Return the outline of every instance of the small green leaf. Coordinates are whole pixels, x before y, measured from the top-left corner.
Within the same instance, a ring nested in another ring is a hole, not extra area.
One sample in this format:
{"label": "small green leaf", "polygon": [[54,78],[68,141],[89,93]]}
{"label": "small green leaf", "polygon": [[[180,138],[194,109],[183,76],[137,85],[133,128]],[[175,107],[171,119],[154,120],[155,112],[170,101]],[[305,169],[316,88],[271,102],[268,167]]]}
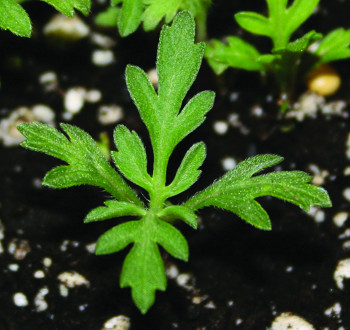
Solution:
{"label": "small green leaf", "polygon": [[211,205],[228,210],[239,215],[242,219],[255,226],[262,229],[270,229],[270,220],[267,214],[254,199],[263,196],[273,196],[288,201],[297,205],[304,210],[308,210],[311,205],[326,207],[331,207],[331,202],[327,193],[324,189],[307,183],[313,178],[303,172],[296,171],[284,172],[276,172],[256,177],[250,177],[254,174],[264,169],[280,162],[282,158],[275,155],[260,155],[248,159],[242,162],[234,169],[226,173],[223,177],[201,192],[189,199],[184,205],[190,209],[194,210]]}
{"label": "small green leaf", "polygon": [[136,240],[139,234],[140,226],[139,221],[130,221],[125,223],[118,225],[109,230],[99,237],[96,246],[96,255],[109,254],[117,252],[123,249]]}
{"label": "small green leaf", "polygon": [[123,0],[123,4],[120,10],[117,22],[118,27],[120,35],[123,37],[127,36],[136,31],[136,30],[140,24],[142,18],[142,14],[144,9],[144,4],[142,0]]}
{"label": "small green leaf", "polygon": [[166,277],[163,262],[156,243],[148,239],[136,242],[126,258],[124,262],[120,279],[120,284],[121,288],[129,286],[132,288],[132,297],[136,305],[144,315],[153,304],[155,299],[155,291],[158,290],[164,291],[166,288]]}
{"label": "small green leaf", "polygon": [[179,9],[183,0],[144,0],[144,3],[147,7],[143,14],[142,21],[143,19],[143,26],[146,32],[147,31],[154,29],[159,23],[164,16],[165,18],[165,22],[168,23],[172,20]]}
{"label": "small green leaf", "polygon": [[117,147],[118,151],[112,151],[111,153],[117,167],[126,178],[147,190],[149,190],[152,185],[151,178],[147,172],[147,158],[144,146],[141,140],[135,131],[130,132],[124,125],[118,125],[114,132],[114,140]]}
{"label": "small green leaf", "polygon": [[240,26],[246,30],[252,33],[259,34],[257,35],[271,36],[273,35],[273,31],[271,29],[271,24],[268,19],[264,16],[260,14],[253,12],[240,12],[234,15],[235,19]]}
{"label": "small green leaf", "polygon": [[177,205],[172,205],[170,206],[165,208],[156,215],[161,219],[166,221],[181,220],[183,221],[190,226],[195,229],[198,227],[197,216],[193,211],[186,207]]}
{"label": "small green leaf", "polygon": [[188,150],[179,167],[176,174],[174,179],[168,187],[168,195],[169,197],[177,195],[182,192],[186,190],[196,182],[201,172],[199,168],[203,163],[206,156],[206,150],[204,142],[200,142],[195,144]]}
{"label": "small green leaf", "polygon": [[58,11],[67,16],[72,17],[74,14],[74,9],[76,9],[83,13],[86,17],[89,13],[91,8],[91,0],[64,0],[66,1],[58,0],[40,0],[47,3],[51,5]]}
{"label": "small green leaf", "polygon": [[32,27],[30,19],[28,15],[24,9],[18,4],[13,0],[0,0],[0,28],[5,30],[9,30],[13,33],[19,36],[26,37],[30,37],[31,35]]}
{"label": "small green leaf", "polygon": [[186,261],[188,260],[188,245],[186,240],[180,232],[176,228],[164,221],[158,219],[155,234],[155,238],[156,242],[160,244],[169,254],[176,258]]}
{"label": "small green leaf", "polygon": [[280,54],[293,53],[304,53],[309,46],[316,41],[322,38],[322,34],[318,33],[314,31],[311,31],[306,34],[292,42],[288,43],[286,47],[278,49],[275,49],[271,52]]}
{"label": "small green leaf", "polygon": [[313,54],[319,57],[318,64],[339,60],[345,59],[350,57],[350,47],[349,49],[350,41],[350,29],[346,30],[342,28],[339,28],[332,31],[325,36],[320,42],[316,50]]}
{"label": "small green leaf", "polygon": [[144,216],[146,211],[143,209],[131,203],[115,201],[116,200],[112,200],[104,202],[105,206],[101,206],[94,209],[89,212],[84,219],[84,223],[88,223],[94,221],[98,221],[105,220],[117,217],[128,216]]}
{"label": "small green leaf", "polygon": [[261,55],[256,48],[247,42],[238,37],[228,37],[227,40],[228,44],[227,45],[217,40],[211,40],[207,48],[206,53],[206,57],[209,63],[212,68],[217,74],[221,74],[223,72],[229,67],[238,68],[250,71],[264,70],[264,67],[257,62],[257,58]]}
{"label": "small green leaf", "polygon": [[95,17],[94,21],[97,26],[106,27],[112,27],[117,26],[117,18],[119,14],[120,10],[120,8],[110,7],[105,10],[106,11],[101,12]]}

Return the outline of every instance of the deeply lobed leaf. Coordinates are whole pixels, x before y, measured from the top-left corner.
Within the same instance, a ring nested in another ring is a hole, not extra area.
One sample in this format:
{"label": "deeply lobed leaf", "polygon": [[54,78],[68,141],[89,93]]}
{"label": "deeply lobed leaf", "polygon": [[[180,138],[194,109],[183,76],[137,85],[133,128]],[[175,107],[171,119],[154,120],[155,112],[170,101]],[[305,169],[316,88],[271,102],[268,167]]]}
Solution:
{"label": "deeply lobed leaf", "polygon": [[110,165],[91,136],[77,127],[67,124],[61,124],[61,128],[67,133],[68,138],[62,133],[50,126],[39,122],[19,124],[18,129],[27,139],[20,144],[25,148],[45,153],[62,160],[69,164],[57,167],[47,173],[42,184],[55,188],[65,188],[77,185],[86,184],[102,187],[118,200],[134,203],[141,206],[142,204],[134,192]]}
{"label": "deeply lobed leaf", "polygon": [[260,155],[248,159],[242,162],[234,169],[226,173],[223,177],[201,192],[189,199],[184,205],[189,208],[195,210],[208,206],[214,206],[228,210],[236,214],[249,223],[261,229],[270,229],[271,227],[269,216],[255,200],[255,198],[263,196],[273,196],[293,203],[305,210],[309,209],[311,205],[315,205],[325,207],[331,207],[331,202],[327,193],[324,189],[308,184],[312,178],[304,172],[295,171],[285,172],[276,172],[256,177],[251,176],[264,169],[282,161],[281,157],[274,155]]}

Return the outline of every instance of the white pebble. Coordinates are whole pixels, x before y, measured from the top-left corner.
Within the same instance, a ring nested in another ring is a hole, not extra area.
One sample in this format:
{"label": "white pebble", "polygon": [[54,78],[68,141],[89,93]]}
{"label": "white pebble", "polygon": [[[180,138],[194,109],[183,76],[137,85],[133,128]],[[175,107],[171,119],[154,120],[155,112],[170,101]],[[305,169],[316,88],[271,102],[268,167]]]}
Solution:
{"label": "white pebble", "polygon": [[33,278],[41,279],[45,277],[45,275],[44,271],[40,270],[36,270],[38,271],[35,271],[33,275],[35,277]]}
{"label": "white pebble", "polygon": [[216,306],[213,301],[210,301],[204,305],[204,308],[209,309],[216,309]]}
{"label": "white pebble", "polygon": [[45,297],[49,292],[49,291],[47,287],[42,287],[37,294],[34,299],[34,303],[35,309],[37,312],[41,312],[45,311],[48,307],[48,303],[45,301]]}
{"label": "white pebble", "polygon": [[237,164],[236,160],[234,158],[230,157],[224,157],[226,158],[222,159],[221,163],[224,170],[227,171],[232,170]]}
{"label": "white pebble", "polygon": [[111,318],[104,323],[101,329],[102,330],[107,330],[111,329],[116,330],[129,330],[131,325],[130,318],[126,316],[122,315],[120,315]]}
{"label": "white pebble", "polygon": [[350,279],[350,258],[346,259],[344,259],[338,262],[336,269],[333,276],[334,279],[338,288],[342,290],[343,288],[344,290],[344,285],[343,283],[344,279]]}
{"label": "white pebble", "polygon": [[46,105],[40,104],[39,104],[32,107],[32,111],[36,119],[36,120],[41,121],[47,123],[52,122],[55,118],[55,113],[51,108]]}
{"label": "white pebble", "polygon": [[91,42],[97,46],[104,48],[109,48],[113,47],[116,43],[112,38],[108,37],[108,36],[93,32],[94,33],[91,33]]}
{"label": "white pebble", "polygon": [[66,110],[67,111],[73,114],[76,114],[80,112],[84,105],[86,91],[84,88],[80,87],[73,87],[67,91],[64,97],[64,106]]}
{"label": "white pebble", "polygon": [[349,187],[343,190],[343,196],[349,203],[350,201],[350,187]]}
{"label": "white pebble", "polygon": [[113,105],[107,106],[108,105],[104,105],[99,107],[98,112],[98,120],[102,125],[106,125],[113,124],[119,121],[123,118],[123,111],[121,107],[117,105]]}
{"label": "white pebble", "polygon": [[93,90],[88,90],[85,95],[85,100],[90,103],[96,103],[100,101],[102,97],[102,92],[96,89],[91,89]]}
{"label": "white pebble", "polygon": [[341,311],[342,310],[341,306],[339,302],[337,302],[324,311],[324,314],[329,317],[340,317]]}
{"label": "white pebble", "polygon": [[94,243],[87,244],[85,247],[86,250],[90,253],[94,254],[95,252],[96,246],[96,242],[92,242]]}
{"label": "white pebble", "polygon": [[343,173],[345,176],[349,176],[350,174],[350,166],[349,166],[345,168]]}
{"label": "white pebble", "polygon": [[28,305],[28,300],[25,294],[21,293],[22,292],[18,292],[13,295],[13,301],[16,306],[20,307],[24,307]]}
{"label": "white pebble", "polygon": [[19,268],[19,265],[17,264],[9,264],[8,267],[9,270],[13,272],[17,272]]}
{"label": "white pebble", "polygon": [[88,25],[87,25],[76,15],[73,17],[68,17],[61,14],[57,14],[45,25],[43,31],[45,35],[58,37],[63,39],[70,40],[78,40],[83,38],[89,35],[90,29]]}
{"label": "white pebble", "polygon": [[347,220],[349,215],[348,212],[343,211],[341,212],[336,213],[334,217],[333,218],[333,223],[338,227],[342,227]]}
{"label": "white pebble", "polygon": [[173,264],[169,265],[166,269],[166,274],[167,278],[171,279],[175,279],[178,276],[179,272],[179,271],[176,265]]}
{"label": "white pebble", "polygon": [[325,221],[325,212],[323,210],[319,209],[319,211],[318,209],[314,217],[315,222],[320,223]]}
{"label": "white pebble", "polygon": [[42,86],[43,85],[45,91],[52,91],[58,88],[58,80],[57,75],[55,72],[51,71],[48,71],[43,73],[39,76],[39,82]]}
{"label": "white pebble", "polygon": [[315,330],[314,326],[301,317],[288,312],[289,313],[283,313],[276,317],[271,326],[271,330]]}
{"label": "white pebble", "polygon": [[228,123],[224,121],[216,121],[213,126],[214,131],[219,135],[223,135],[227,133],[228,129]]}
{"label": "white pebble", "polygon": [[84,285],[88,287],[90,286],[90,282],[82,275],[75,271],[68,271],[66,272],[60,273],[57,277],[58,280],[67,287],[69,288],[73,288],[77,286],[81,286]]}
{"label": "white pebble", "polygon": [[59,286],[59,292],[62,297],[67,297],[69,294],[69,290],[65,285],[61,284]]}
{"label": "white pebble", "polygon": [[93,51],[91,60],[93,61],[91,62],[97,66],[107,66],[111,64],[115,61],[114,53],[110,50],[96,50],[94,51]]}
{"label": "white pebble", "polygon": [[43,266],[47,268],[51,266],[52,264],[52,259],[48,257],[45,257],[44,259],[43,257],[42,264],[45,265]]}

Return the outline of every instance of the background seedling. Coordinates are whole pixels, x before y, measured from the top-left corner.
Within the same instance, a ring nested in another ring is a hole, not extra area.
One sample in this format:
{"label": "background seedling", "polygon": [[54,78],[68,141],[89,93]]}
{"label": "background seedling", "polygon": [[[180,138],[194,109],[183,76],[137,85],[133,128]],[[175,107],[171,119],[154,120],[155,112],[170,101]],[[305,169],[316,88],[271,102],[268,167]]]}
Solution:
{"label": "background seedling", "polygon": [[280,89],[280,95],[281,111],[284,112],[289,108],[294,96],[296,84],[305,77],[312,69],[316,68],[322,64],[337,60],[345,59],[350,57],[350,31],[339,28],[332,31],[325,36],[313,30],[292,41],[291,37],[297,30],[310,16],[318,5],[319,0],[294,0],[289,7],[287,0],[266,0],[269,15],[265,16],[255,12],[240,12],[235,15],[236,22],[244,29],[252,33],[270,38],[272,45],[271,54],[262,54],[251,44],[236,36],[228,36],[225,43],[218,40],[212,40],[206,51],[206,58],[216,74],[220,74],[230,67],[253,71],[272,73]]}

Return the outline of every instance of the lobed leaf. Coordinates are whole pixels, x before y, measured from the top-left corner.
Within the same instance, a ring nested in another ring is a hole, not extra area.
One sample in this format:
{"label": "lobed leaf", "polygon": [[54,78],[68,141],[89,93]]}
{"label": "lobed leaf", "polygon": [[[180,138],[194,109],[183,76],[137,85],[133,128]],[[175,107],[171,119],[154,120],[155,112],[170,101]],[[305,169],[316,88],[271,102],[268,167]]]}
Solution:
{"label": "lobed leaf", "polygon": [[203,164],[206,154],[205,144],[202,142],[195,144],[188,150],[179,167],[176,174],[174,179],[168,187],[168,195],[169,197],[177,195],[182,192],[186,190],[196,182],[201,172],[198,168]]}
{"label": "lobed leaf", "polygon": [[229,67],[238,68],[250,71],[257,71],[265,69],[257,60],[260,54],[256,48],[247,42],[238,37],[228,37],[227,40],[228,44],[227,45],[217,40],[212,40],[207,47],[205,55],[207,59],[209,64],[216,73],[220,74],[225,71]]}
{"label": "lobed leaf", "polygon": [[316,41],[322,38],[322,34],[318,33],[317,32],[312,30],[307,33],[301,37],[292,42],[290,42],[283,48],[275,49],[274,48],[273,53],[283,54],[304,53],[309,46]]}
{"label": "lobed leaf", "polygon": [[144,30],[147,31],[154,29],[159,23],[164,16],[165,19],[165,23],[169,23],[174,17],[177,12],[180,8],[183,0],[144,0],[144,3],[147,7],[144,12],[142,17]]}
{"label": "lobed leaf", "polygon": [[147,171],[147,158],[144,146],[138,134],[134,131],[130,132],[124,125],[118,125],[114,132],[114,140],[117,147],[118,151],[112,151],[111,153],[115,163],[120,171],[126,178],[147,190],[149,190],[152,185],[151,178]]}
{"label": "lobed leaf", "polygon": [[195,229],[197,229],[198,225],[197,218],[196,214],[190,209],[186,207],[178,205],[171,205],[161,210],[157,215],[159,218],[166,221],[181,220],[183,221],[190,226]]}
{"label": "lobed leaf", "polygon": [[154,234],[155,236],[155,241],[161,245],[170,255],[181,260],[188,261],[188,245],[186,240],[180,232],[176,228],[164,221],[158,219],[156,229]]}
{"label": "lobed leaf", "polygon": [[130,244],[134,242],[138,238],[140,231],[140,226],[139,221],[131,221],[118,225],[112,228],[100,236],[96,244],[96,252],[95,250],[96,255],[109,254],[113,253],[118,252],[126,247]]}
{"label": "lobed leaf", "polygon": [[350,47],[349,49],[350,41],[350,29],[346,30],[342,28],[339,28],[332,31],[325,36],[320,42],[316,50],[313,54],[319,57],[318,64],[339,60],[345,59],[350,57]]}
{"label": "lobed leaf", "polygon": [[72,17],[74,14],[74,9],[76,9],[83,13],[86,17],[89,13],[91,8],[91,0],[64,0],[66,1],[58,0],[40,0],[49,4],[55,8],[58,11],[67,16]]}
{"label": "lobed leaf", "polygon": [[147,239],[136,242],[126,258],[124,262],[120,279],[120,284],[121,288],[129,286],[132,288],[132,298],[136,305],[144,315],[154,302],[155,301],[155,291],[158,290],[164,291],[166,288],[166,279],[164,267],[157,245],[154,241]]}
{"label": "lobed leaf", "polygon": [[236,21],[241,27],[250,32],[253,33],[260,35],[272,37],[273,33],[270,21],[264,16],[260,14],[253,12],[240,12],[234,15]]}
{"label": "lobed leaf", "polygon": [[141,22],[144,9],[144,4],[142,0],[123,0],[123,3],[118,15],[117,22],[119,32],[122,37],[128,36],[129,35],[136,31]]}
{"label": "lobed leaf", "polygon": [[327,193],[324,189],[308,184],[312,178],[304,172],[295,171],[285,172],[276,172],[256,177],[250,177],[254,174],[264,169],[280,162],[283,158],[273,155],[262,155],[250,158],[242,162],[234,169],[226,173],[223,177],[201,192],[189,199],[184,205],[193,210],[208,206],[214,206],[228,210],[236,214],[249,223],[261,229],[271,229],[270,220],[267,214],[255,200],[255,198],[263,196],[273,196],[290,202],[295,204],[304,210],[308,210],[312,204],[325,207],[331,207],[331,202]]}
{"label": "lobed leaf", "polygon": [[139,207],[134,204],[126,202],[122,202],[113,200],[108,201],[104,202],[105,206],[101,206],[94,209],[89,212],[84,219],[84,223],[88,223],[94,221],[98,221],[105,220],[117,217],[128,216],[144,216],[146,211],[142,208]]}
{"label": "lobed leaf", "polygon": [[0,28],[5,30],[9,30],[13,33],[19,36],[26,37],[30,37],[32,29],[31,21],[28,15],[21,5],[20,5],[13,0],[0,0]]}
{"label": "lobed leaf", "polygon": [[142,204],[134,192],[111,166],[106,159],[95,142],[90,135],[77,127],[67,124],[60,124],[61,128],[67,133],[68,137],[51,126],[37,122],[32,123],[24,123],[17,126],[19,131],[27,138],[21,144],[22,147],[44,153],[62,160],[69,164],[57,167],[47,173],[42,184],[55,188],[64,188],[84,184],[88,184],[100,187],[107,191],[118,200],[134,203],[142,207]]}

